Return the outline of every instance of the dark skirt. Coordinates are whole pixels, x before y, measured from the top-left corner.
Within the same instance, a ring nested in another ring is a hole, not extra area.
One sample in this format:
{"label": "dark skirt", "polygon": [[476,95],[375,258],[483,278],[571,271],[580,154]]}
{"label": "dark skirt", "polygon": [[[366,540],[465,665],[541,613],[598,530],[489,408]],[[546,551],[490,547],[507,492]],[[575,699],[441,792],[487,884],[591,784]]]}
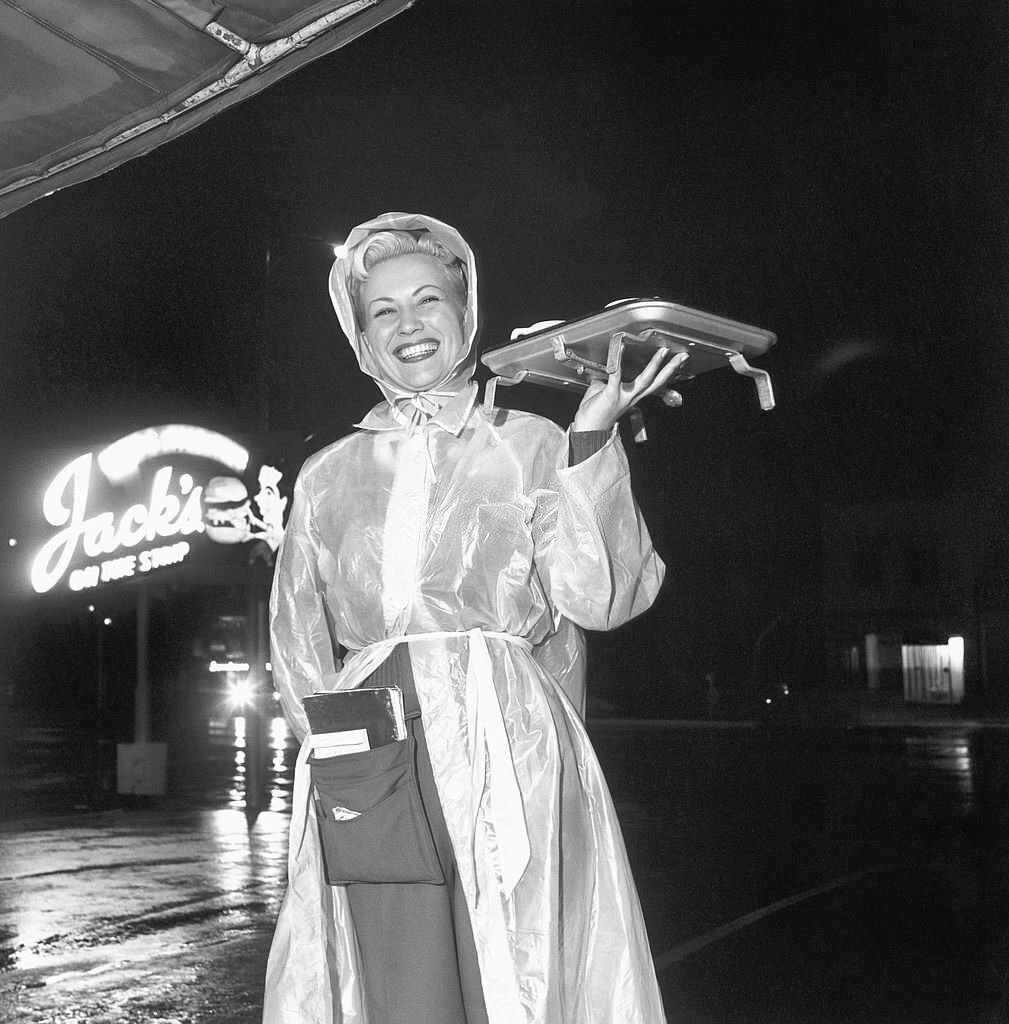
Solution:
{"label": "dark skirt", "polygon": [[416,742],[416,772],[423,804],[445,878],[445,885],[355,883],[346,887],[363,966],[363,984],[369,1020],[381,1024],[486,1024],[487,1019],[475,946],[465,898],[457,875],[451,843],[436,790],[425,740],[407,646],[401,643],[390,657],[363,685],[397,685],[403,689],[406,710]]}

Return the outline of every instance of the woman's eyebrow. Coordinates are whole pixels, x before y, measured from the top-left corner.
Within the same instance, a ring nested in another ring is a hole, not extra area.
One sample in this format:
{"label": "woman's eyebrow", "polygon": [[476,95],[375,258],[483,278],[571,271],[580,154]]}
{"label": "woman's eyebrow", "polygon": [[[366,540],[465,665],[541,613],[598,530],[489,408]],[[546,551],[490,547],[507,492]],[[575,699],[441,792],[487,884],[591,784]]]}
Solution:
{"label": "woman's eyebrow", "polygon": [[[442,287],[434,282],[430,282],[419,286],[411,292],[411,297],[415,296],[427,288],[434,288],[440,291],[445,291]],[[375,302],[380,302],[391,303],[395,301],[392,297],[375,297],[368,302],[369,309]]]}

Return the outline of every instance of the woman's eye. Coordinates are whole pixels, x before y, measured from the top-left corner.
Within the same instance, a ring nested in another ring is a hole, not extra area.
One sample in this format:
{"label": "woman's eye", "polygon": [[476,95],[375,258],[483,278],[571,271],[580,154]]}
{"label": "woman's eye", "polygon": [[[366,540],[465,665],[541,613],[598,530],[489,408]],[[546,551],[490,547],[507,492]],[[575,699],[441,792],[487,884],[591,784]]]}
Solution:
{"label": "woman's eye", "polygon": [[372,316],[376,318],[387,316],[394,313],[396,311],[391,307],[383,307],[373,311]]}
{"label": "woman's eye", "polygon": [[437,302],[439,297],[433,294],[432,294],[421,297],[419,301],[420,304],[429,304],[433,302]]}

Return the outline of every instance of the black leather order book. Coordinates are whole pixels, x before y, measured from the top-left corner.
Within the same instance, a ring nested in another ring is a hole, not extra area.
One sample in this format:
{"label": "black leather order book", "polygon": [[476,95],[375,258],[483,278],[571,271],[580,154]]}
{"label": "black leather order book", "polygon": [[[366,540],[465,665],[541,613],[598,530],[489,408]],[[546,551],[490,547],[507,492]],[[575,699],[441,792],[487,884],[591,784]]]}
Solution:
{"label": "black leather order book", "polygon": [[394,686],[382,686],[313,693],[302,699],[312,735],[313,753],[317,758],[372,749],[406,739],[407,733],[402,690]]}

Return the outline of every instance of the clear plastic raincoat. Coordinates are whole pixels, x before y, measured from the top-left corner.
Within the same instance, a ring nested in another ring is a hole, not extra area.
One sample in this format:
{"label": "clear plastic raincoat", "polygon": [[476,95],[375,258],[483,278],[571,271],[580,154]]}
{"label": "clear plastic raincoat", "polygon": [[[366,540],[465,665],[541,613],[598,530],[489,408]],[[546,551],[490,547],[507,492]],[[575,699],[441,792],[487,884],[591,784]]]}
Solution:
{"label": "clear plastic raincoat", "polygon": [[[358,686],[398,645],[407,643],[436,784],[469,910],[490,1024],[662,1024],[664,1017],[637,896],[611,800],[581,720],[583,652],[581,629],[609,630],[649,608],[664,573],[631,492],[626,459],[615,431],[602,449],[578,465],[568,466],[568,438],[555,424],[531,414],[483,408],[468,383],[423,424],[412,423],[392,404],[403,397],[388,381],[377,380],[388,400],[368,414],[358,431],[309,458],[300,474],[277,567],[271,604],[273,672],[289,719],[300,736],[308,727],[299,699],[315,690]],[[361,995],[359,956],[344,888],[326,885],[304,745],[296,769],[287,886],[267,971],[264,1024],[371,1024]],[[426,217],[392,213],[354,229],[347,246],[381,227],[429,228],[468,268],[467,350],[457,368],[473,367],[476,326],[476,270],[471,250],[452,228]],[[377,373],[350,306],[342,260],[330,275],[334,306],[366,374]],[[336,644],[350,652],[341,664]]]}

